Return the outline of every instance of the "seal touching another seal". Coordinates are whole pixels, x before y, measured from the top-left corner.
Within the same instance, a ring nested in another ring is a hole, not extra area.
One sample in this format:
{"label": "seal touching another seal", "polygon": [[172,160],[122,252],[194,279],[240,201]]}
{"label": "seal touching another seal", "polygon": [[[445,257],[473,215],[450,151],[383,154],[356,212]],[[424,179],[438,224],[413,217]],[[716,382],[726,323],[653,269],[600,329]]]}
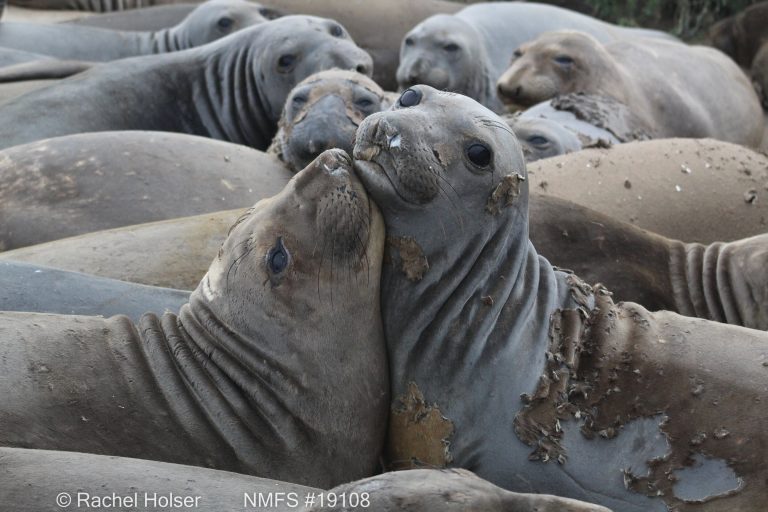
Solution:
{"label": "seal touching another seal", "polygon": [[763,154],[738,145],[709,139],[665,139],[618,144],[608,148],[595,148],[534,162],[528,166],[531,190],[566,199],[616,219],[673,239],[704,243],[738,240],[768,232],[768,201],[763,200],[768,194],[768,158]]}
{"label": "seal touching another seal", "polygon": [[274,154],[294,172],[299,171],[326,149],[336,148],[351,152],[356,130],[362,119],[389,106],[393,100],[392,95],[384,92],[371,78],[356,72],[339,70],[327,70],[312,75],[301,82],[289,94],[278,125],[278,130],[268,152]]}
{"label": "seal touching another seal", "polygon": [[384,236],[382,217],[352,172],[350,158],[341,151],[328,151],[292,179],[280,194],[260,202],[233,225],[230,233],[202,281],[178,314],[144,315],[137,326],[121,315],[107,319],[27,313],[0,313],[0,368],[4,398],[0,407],[0,445],[11,446],[129,456],[230,470],[326,488],[375,473],[384,436],[388,393],[387,367],[379,307],[379,282]]}
{"label": "seal touching another seal", "polygon": [[196,8],[180,23],[173,27],[152,32],[131,32],[58,24],[46,24],[15,22],[3,22],[0,32],[0,46],[69,60],[106,61],[136,56],[179,51],[206,44],[219,39],[244,28],[267,21],[263,14],[261,5],[243,0],[208,0]]}
{"label": "seal touching another seal", "polygon": [[563,8],[532,2],[484,2],[468,6],[453,15],[441,14],[432,16],[417,25],[405,35],[400,48],[400,64],[397,70],[397,82],[402,89],[417,83],[470,96],[498,113],[504,111],[503,106],[496,95],[496,81],[508,66],[510,57],[519,46],[547,31],[563,29],[573,29],[589,33],[601,41],[610,41],[626,37],[642,36],[675,39],[671,36],[657,31],[621,27]]}
{"label": "seal touching another seal", "polygon": [[585,93],[610,97],[623,104],[648,127],[652,138],[676,137],[712,138],[758,147],[762,139],[763,120],[758,97],[743,71],[722,53],[710,48],[654,39],[624,40],[602,43],[588,34],[572,31],[558,31],[544,34],[518,48],[511,65],[498,80],[497,90],[503,102],[517,106],[530,106],[567,93]]}
{"label": "seal touching another seal", "polygon": [[748,69],[751,65],[755,56],[765,40],[768,39],[768,28],[765,22],[768,17],[768,2],[764,1],[749,6],[737,14],[719,21],[712,25],[708,32],[709,39],[713,46],[730,56],[742,67]]}
{"label": "seal touching another seal", "polygon": [[466,467],[494,484],[516,492],[552,493],[625,511],[761,509],[768,504],[767,467],[757,447],[768,444],[768,433],[761,427],[768,418],[768,405],[762,400],[768,388],[767,355],[768,333],[660,312],[653,314],[634,303],[614,304],[603,288],[591,289],[574,275],[557,271],[538,254],[528,238],[528,184],[522,152],[513,134],[500,118],[471,99],[420,85],[406,90],[392,110],[371,115],[359,126],[354,153],[356,171],[385,216],[389,257],[382,270],[382,314],[389,355],[393,397],[388,438],[388,462],[395,467],[421,465]]}
{"label": "seal touching another seal", "polygon": [[152,130],[188,133],[237,143],[265,150],[272,138],[287,95],[295,84],[315,72],[336,67],[371,74],[371,58],[357,46],[338,23],[331,20],[306,16],[289,16],[242,30],[211,44],[180,52],[140,57],[102,64],[46,89],[38,90],[0,106],[0,147],[8,147],[46,138],[76,133],[111,130]]}
{"label": "seal touching another seal", "polygon": [[144,313],[162,314],[167,310],[178,312],[179,308],[189,300],[189,291],[149,286],[121,281],[27,263],[12,261],[0,261],[0,311],[19,311],[76,315],[111,316],[123,313],[136,323]]}
{"label": "seal touching another seal", "polygon": [[262,198],[269,197],[280,191],[292,175],[275,157],[247,147],[183,134],[163,132],[115,131],[71,135],[29,143],[0,151],[0,249],[7,250],[94,231],[239,207],[245,208]]}
{"label": "seal touching another seal", "polygon": [[581,150],[587,141],[582,141],[577,133],[560,123],[546,118],[525,118],[518,116],[503,116],[505,121],[513,131],[521,145],[526,161],[531,162],[542,159],[569,153]]}

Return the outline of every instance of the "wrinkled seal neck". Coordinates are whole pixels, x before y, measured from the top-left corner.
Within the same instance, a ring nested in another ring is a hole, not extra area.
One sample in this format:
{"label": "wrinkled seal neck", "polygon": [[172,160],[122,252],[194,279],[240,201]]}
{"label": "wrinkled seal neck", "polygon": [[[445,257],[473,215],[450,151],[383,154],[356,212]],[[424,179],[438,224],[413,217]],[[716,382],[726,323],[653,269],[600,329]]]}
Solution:
{"label": "wrinkled seal neck", "polygon": [[150,51],[148,52],[153,54],[174,52],[192,48],[193,46],[184,31],[178,26],[167,28],[152,32],[146,33]]}
{"label": "wrinkled seal neck", "polygon": [[261,60],[262,46],[251,37],[247,44],[239,44],[230,37],[222,39],[220,43],[215,43],[201,47],[206,53],[202,66],[203,78],[195,82],[194,89],[196,113],[208,136],[217,139],[244,145],[263,150],[267,148],[276,130],[276,124],[271,121],[274,117],[270,114],[267,100],[256,75],[256,64]]}
{"label": "wrinkled seal neck", "polygon": [[[421,245],[429,267],[418,282],[411,280],[403,273],[400,260],[394,259],[384,266],[382,284],[382,310],[394,384],[429,379],[431,362],[446,368],[472,368],[482,360],[493,360],[499,351],[518,353],[522,373],[530,370],[529,381],[539,374],[533,369],[546,348],[550,314],[564,301],[559,277],[548,262],[537,254],[528,237],[527,198],[524,191],[514,204],[494,215],[484,210],[458,212],[452,225],[434,226],[420,232],[409,229],[407,222],[400,226],[387,226],[390,254],[393,240],[412,237]],[[423,226],[427,224],[414,219],[411,224]],[[446,223],[453,213],[445,211]]]}

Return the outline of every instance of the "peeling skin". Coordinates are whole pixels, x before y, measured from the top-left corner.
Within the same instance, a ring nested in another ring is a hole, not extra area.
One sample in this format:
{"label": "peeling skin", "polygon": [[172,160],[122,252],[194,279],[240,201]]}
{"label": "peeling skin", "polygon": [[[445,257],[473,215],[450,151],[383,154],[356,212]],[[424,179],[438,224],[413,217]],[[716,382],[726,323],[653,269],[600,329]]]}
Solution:
{"label": "peeling skin", "polygon": [[428,261],[421,248],[414,238],[410,237],[403,237],[387,236],[387,243],[389,247],[399,252],[400,259],[402,263],[402,270],[409,280],[414,281],[420,281],[429,267]]}
{"label": "peeling skin", "polygon": [[514,201],[520,194],[520,186],[521,182],[525,181],[525,177],[516,173],[510,175],[504,176],[491,194],[486,205],[486,211],[493,215],[498,215],[502,209],[512,205]]}
{"label": "peeling skin", "polygon": [[415,382],[410,382],[404,396],[398,397],[393,404],[389,423],[388,458],[393,469],[407,469],[427,466],[439,468],[445,467],[453,460],[450,450],[449,438],[454,434],[454,425],[449,419],[445,418],[436,404],[428,405]]}
{"label": "peeling skin", "polygon": [[[533,448],[529,459],[545,462],[553,459],[567,466],[567,443],[563,443],[564,431],[570,429],[574,420],[585,438],[599,444],[611,440],[630,442],[624,432],[639,419],[664,415],[657,429],[669,441],[669,451],[646,460],[644,466],[623,469],[625,487],[638,493],[661,498],[668,508],[679,511],[702,510],[701,503],[707,503],[706,510],[740,510],[749,503],[748,510],[764,510],[768,503],[764,489],[766,440],[760,426],[766,421],[765,408],[761,403],[768,388],[768,377],[743,362],[756,359],[764,350],[764,343],[756,331],[741,329],[737,338],[731,328],[665,312],[651,313],[633,303],[613,303],[610,294],[599,284],[593,289],[570,275],[571,294],[580,307],[555,311],[551,318],[550,341],[545,369],[533,394],[522,396],[524,405],[513,421],[518,438]],[[590,290],[594,292],[595,305],[590,310],[587,298]]]}

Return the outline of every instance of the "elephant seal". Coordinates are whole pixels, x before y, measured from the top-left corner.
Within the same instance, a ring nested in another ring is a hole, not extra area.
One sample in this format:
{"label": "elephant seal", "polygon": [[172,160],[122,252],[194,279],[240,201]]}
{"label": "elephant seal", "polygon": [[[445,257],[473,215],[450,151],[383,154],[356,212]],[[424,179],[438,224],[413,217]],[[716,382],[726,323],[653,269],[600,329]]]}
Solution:
{"label": "elephant seal", "polygon": [[768,42],[767,42],[761,46],[754,59],[751,68],[751,74],[753,86],[761,100],[764,109],[768,109]]}
{"label": "elephant seal", "polygon": [[291,174],[275,157],[243,146],[177,133],[127,131],[87,133],[54,138],[26,144],[0,151],[0,249],[7,250],[99,230],[252,205],[256,200],[274,195],[289,181]]}
{"label": "elephant seal", "polygon": [[[283,13],[312,15],[334,19],[346,27],[357,44],[372,56],[374,64],[373,79],[386,90],[394,90],[397,86],[395,75],[398,66],[400,44],[405,34],[417,23],[432,15],[440,13],[454,13],[460,9],[461,5],[455,2],[440,0],[421,0],[414,2],[403,0],[389,0],[384,4],[376,0],[358,0],[351,2],[344,0],[265,0],[262,4]],[[109,28],[132,29],[139,29],[147,25],[147,18],[151,11],[152,22],[162,19],[169,23],[174,23],[189,10],[192,6],[174,5],[162,6],[90,17],[75,22],[79,24]]]}
{"label": "elephant seal", "polygon": [[[229,472],[190,466],[130,458],[59,451],[1,447],[0,452],[0,495],[4,496],[0,509],[4,512],[59,512],[67,508],[86,508],[103,512],[118,509],[129,509],[136,512],[149,512],[178,509],[206,512],[238,512],[244,510],[244,501],[250,510],[284,512],[303,508],[287,502],[288,495],[303,505],[307,494],[321,491],[295,484],[260,478]],[[266,498],[272,495],[269,506],[264,499],[259,507],[258,498],[260,494]],[[166,500],[176,501],[179,507],[165,506]],[[285,500],[280,502],[275,499],[280,492]],[[68,498],[72,505],[65,506]]]}
{"label": "elephant seal", "polygon": [[76,315],[95,315],[107,317],[123,313],[134,322],[138,322],[141,316],[147,312],[162,314],[167,310],[178,312],[179,308],[189,300],[189,291],[148,286],[21,262],[9,261],[0,261],[0,311],[19,311]]}
{"label": "elephant seal", "polygon": [[357,72],[337,70],[327,70],[312,75],[301,82],[289,94],[278,125],[278,131],[268,151],[276,156],[294,172],[299,171],[326,149],[336,148],[351,152],[356,130],[360,122],[367,116],[388,107],[392,101],[392,97],[386,93],[370,78]]}
{"label": "elephant seal", "polygon": [[709,244],[718,241],[732,241],[768,232],[768,170],[768,159],[765,155],[737,145],[708,139],[666,139],[625,143],[606,148],[593,148],[534,162],[528,166],[529,180],[531,190],[559,197],[587,207],[616,219],[673,239]]}
{"label": "elephant seal", "polygon": [[295,84],[315,72],[336,67],[371,74],[371,58],[349,38],[344,29],[335,21],[307,16],[289,16],[242,30],[208,45],[180,52],[132,58],[100,65],[47,89],[36,91],[0,106],[0,147],[8,147],[46,138],[76,133],[110,130],[153,130],[188,133],[237,143],[265,150],[273,137],[286,96]]}
{"label": "elephant seal", "polygon": [[513,493],[500,488],[463,469],[436,470],[417,469],[405,471],[390,472],[336,487],[327,492],[329,502],[333,496],[366,494],[371,498],[358,506],[323,506],[312,508],[316,512],[362,512],[369,509],[381,512],[441,510],[445,512],[474,511],[495,512],[511,511],[520,512],[609,512],[607,508],[570,499],[550,495]]}
{"label": "elephant seal", "polygon": [[585,142],[581,140],[577,134],[558,122],[544,118],[522,118],[518,116],[503,116],[504,120],[515,134],[521,145],[526,161],[530,162],[559,155],[581,150],[584,146]]}
{"label": "elephant seal", "polygon": [[768,40],[768,27],[765,22],[768,17],[768,2],[763,1],[747,7],[742,12],[719,21],[711,26],[707,34],[713,46],[730,56],[742,67],[748,69],[751,65],[754,58],[764,41]]}
{"label": "elephant seal", "polygon": [[558,31],[544,34],[520,47],[511,65],[498,80],[497,90],[504,103],[522,106],[530,106],[563,94],[580,92],[611,97],[624,105],[648,127],[653,138],[675,137],[712,138],[759,147],[764,127],[759,101],[752,86],[742,70],[720,52],[707,47],[686,45],[678,42],[647,39],[626,40],[602,43],[588,34],[572,31]]}
{"label": "elephant seal", "polygon": [[614,303],[603,287],[591,288],[574,275],[556,270],[536,252],[528,237],[528,185],[522,152],[511,131],[500,118],[471,99],[417,85],[405,91],[393,109],[371,115],[359,126],[354,153],[355,169],[384,215],[389,256],[382,269],[382,315],[388,348],[393,397],[388,437],[387,462],[396,468],[420,465],[464,467],[497,485],[516,492],[554,493],[624,511],[763,509],[768,504],[767,469],[759,446],[768,444],[768,433],[761,427],[768,419],[768,406],[762,401],[768,388],[768,333],[684,317],[669,312],[651,313],[635,303]]}
{"label": "elephant seal", "polygon": [[30,52],[38,53],[66,60],[107,61],[137,56],[179,51],[206,44],[219,39],[244,28],[267,21],[259,4],[241,0],[208,0],[196,8],[180,23],[174,27],[152,32],[130,32],[57,24],[43,24],[16,22],[3,22],[0,32],[0,46]]}
{"label": "elephant seal", "polygon": [[383,256],[384,230],[380,214],[351,170],[350,158],[340,150],[325,152],[274,197],[260,202],[237,221],[202,281],[177,315],[144,315],[136,326],[123,316],[102,318],[21,313],[0,313],[0,359],[4,397],[0,410],[0,445],[127,456],[229,470],[326,488],[374,473],[384,438],[388,398],[387,364],[379,308],[379,273]]}
{"label": "elephant seal", "polygon": [[627,37],[645,36],[672,37],[660,32],[620,27],[563,8],[532,2],[487,2],[470,5],[453,15],[434,15],[421,22],[405,35],[400,48],[400,64],[397,70],[397,82],[401,88],[420,83],[470,96],[498,113],[504,109],[496,94],[496,81],[508,66],[510,57],[518,47],[545,32],[567,28],[586,32],[605,42]]}
{"label": "elephant seal", "polygon": [[44,79],[40,80],[33,80],[17,82],[0,83],[0,105],[1,105],[30,92],[56,84],[59,81],[56,79]]}

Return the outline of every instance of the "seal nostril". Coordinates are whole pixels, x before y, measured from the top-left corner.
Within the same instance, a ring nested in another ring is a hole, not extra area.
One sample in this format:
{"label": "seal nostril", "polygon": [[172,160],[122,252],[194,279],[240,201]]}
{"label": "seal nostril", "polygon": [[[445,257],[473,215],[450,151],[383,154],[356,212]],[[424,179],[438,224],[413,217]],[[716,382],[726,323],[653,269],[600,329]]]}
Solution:
{"label": "seal nostril", "polygon": [[522,92],[522,86],[519,86],[515,88],[514,93],[514,97],[518,98],[521,96]]}

